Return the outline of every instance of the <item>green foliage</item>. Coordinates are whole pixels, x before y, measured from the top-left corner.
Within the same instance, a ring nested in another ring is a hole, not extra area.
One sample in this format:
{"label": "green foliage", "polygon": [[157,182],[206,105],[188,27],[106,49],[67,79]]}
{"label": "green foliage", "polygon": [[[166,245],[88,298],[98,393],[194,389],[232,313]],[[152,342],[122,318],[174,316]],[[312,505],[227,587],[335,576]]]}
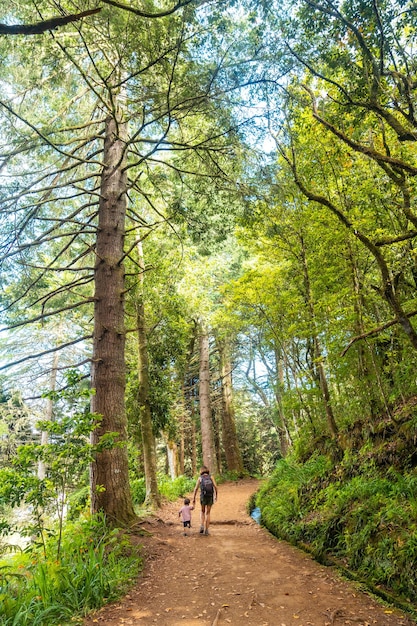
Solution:
{"label": "green foliage", "polygon": [[168,500],[175,501],[177,498],[182,497],[194,489],[195,483],[194,479],[184,476],[180,476],[174,479],[172,479],[167,476],[160,476],[159,479],[158,484],[161,495],[168,499]]}
{"label": "green foliage", "polygon": [[[180,476],[172,480],[168,475],[158,475],[158,488],[161,495],[169,501],[174,501],[193,490],[195,484],[195,480],[185,476]],[[131,478],[130,483],[133,502],[136,506],[141,505],[145,502],[146,492],[145,478],[141,477],[142,478]]]}
{"label": "green foliage", "polygon": [[[161,495],[169,501],[174,501],[192,491],[195,485],[195,479],[182,475],[172,480],[168,475],[160,474],[158,477],[158,488]],[[146,496],[146,492],[145,477],[134,477],[136,478],[131,478],[130,483],[133,501],[136,506],[143,504]]]}
{"label": "green foliage", "polygon": [[[65,511],[70,493],[78,489],[79,485],[86,482],[86,473],[94,451],[89,441],[89,435],[99,418],[90,412],[88,403],[91,392],[80,384],[81,374],[71,370],[66,374],[67,388],[60,392],[51,392],[45,395],[55,402],[56,415],[54,420],[40,422],[37,427],[48,434],[48,443],[42,444],[29,443],[18,448],[11,467],[0,469],[0,504],[14,508],[22,504],[29,506],[32,513],[32,522],[20,531],[42,543],[45,549],[49,520],[58,517],[59,523],[59,535],[62,534]],[[106,438],[100,441],[98,447],[107,447],[113,445],[114,434],[107,433]],[[35,470],[40,462],[45,466],[45,477],[39,478]],[[57,548],[59,557],[60,544],[58,540]]]}
{"label": "green foliage", "polygon": [[67,501],[68,505],[68,511],[66,519],[71,520],[69,521],[77,520],[81,514],[85,513],[88,509],[89,504],[90,500],[90,486],[88,483],[83,486],[72,491],[68,495]]}
{"label": "green foliage", "polygon": [[10,394],[3,391],[0,386],[0,466],[6,466],[10,464],[16,453],[18,446],[33,440],[33,432],[29,417],[30,412],[29,409],[22,400],[20,392],[14,391]]}
{"label": "green foliage", "polygon": [[142,566],[139,553],[131,545],[128,539],[118,529],[110,530],[107,526],[103,517],[98,516],[75,524],[67,524],[62,540],[61,558],[56,559],[51,555],[56,555],[56,539],[49,539],[46,546],[47,552],[46,557],[33,547],[23,554],[0,564],[0,603],[2,607],[0,618],[0,626],[50,626],[73,622],[79,617],[109,601],[113,601],[124,593]]}
{"label": "green foliage", "polygon": [[221,475],[216,477],[216,480],[217,484],[221,484],[227,482],[237,481],[242,478],[250,476],[249,472],[245,471],[243,473],[239,473],[239,472],[235,470],[230,470],[232,471],[224,471]]}
{"label": "green foliage", "polygon": [[270,412],[266,409],[260,408],[253,403],[250,412],[247,411],[248,407],[245,407],[242,398],[238,398],[237,406],[238,410],[237,433],[244,467],[250,475],[266,476],[270,474],[281,455],[279,448],[279,442],[277,431],[270,419]]}
{"label": "green foliage", "polygon": [[311,457],[303,466],[286,460],[280,460],[270,480],[264,484],[258,495],[256,503],[262,510],[262,523],[275,534],[289,541],[295,541],[300,538],[297,526],[293,521],[301,519],[307,505],[301,497],[303,489],[310,484],[312,480],[316,480],[325,476],[329,470],[330,462],[323,454]]}
{"label": "green foliage", "polygon": [[262,488],[257,497],[256,503],[261,508],[263,524],[277,536],[308,548],[319,559],[332,558],[375,587],[382,586],[398,596],[415,603],[417,599],[417,587],[413,573],[417,541],[417,473],[414,468],[404,472],[378,467],[372,457],[372,447],[368,443],[358,452],[348,449],[341,463],[335,464],[326,456],[314,454],[304,463],[294,461],[280,461],[272,477]]}
{"label": "green foliage", "polygon": [[134,478],[130,480],[130,484],[132,499],[134,505],[140,505],[144,503],[146,496],[146,491],[145,478]]}

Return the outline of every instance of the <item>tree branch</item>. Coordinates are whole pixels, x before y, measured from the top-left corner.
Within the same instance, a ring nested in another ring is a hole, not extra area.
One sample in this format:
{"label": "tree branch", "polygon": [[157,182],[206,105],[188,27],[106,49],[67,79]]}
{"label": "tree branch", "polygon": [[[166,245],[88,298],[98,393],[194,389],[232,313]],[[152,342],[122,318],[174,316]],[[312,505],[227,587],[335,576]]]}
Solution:
{"label": "tree branch", "polygon": [[[352,345],[358,341],[374,335],[378,334],[384,330],[385,330],[396,324],[401,322],[396,318],[376,328],[366,332],[354,337],[348,344],[342,352],[341,357],[345,356],[347,352],[352,346]],[[411,312],[404,315],[408,318],[410,318],[417,315],[417,310]]]}
{"label": "tree branch", "polygon": [[[330,131],[347,145],[357,152],[361,153],[371,158],[379,164],[385,164],[402,171],[406,171],[413,176],[417,175],[417,168],[399,159],[385,155],[371,148],[358,143],[352,139],[319,114],[315,97],[311,89],[306,85],[301,85],[310,96],[312,101],[312,110],[313,116],[316,120]],[[384,111],[378,109],[378,112],[385,117]]]}
{"label": "tree branch", "polygon": [[0,35],[17,35],[21,34],[26,35],[34,35],[41,34],[47,31],[53,30],[59,27],[97,13],[101,11],[101,8],[96,8],[77,14],[73,14],[62,17],[58,17],[32,24],[24,25],[25,24],[12,25],[0,24]]}
{"label": "tree branch", "polygon": [[123,10],[129,11],[140,17],[149,18],[159,18],[171,15],[172,14],[181,8],[191,4],[195,0],[185,0],[177,2],[171,9],[168,9],[159,13],[149,13],[115,1],[116,0],[101,0],[106,4],[110,5]]}
{"label": "tree branch", "polygon": [[90,334],[74,340],[53,348],[40,352],[40,353],[28,355],[22,358],[4,365],[0,366],[0,370],[3,370],[25,362],[26,361],[36,359],[38,358],[65,348],[80,342],[88,340],[93,338],[93,334]]}
{"label": "tree branch", "polygon": [[94,302],[94,298],[93,297],[87,298],[82,301],[75,303],[47,313],[42,313],[42,314],[30,319],[22,321],[6,327],[0,328],[0,332],[17,328],[46,318],[60,313],[64,311],[71,310],[80,306],[83,306],[84,304]]}

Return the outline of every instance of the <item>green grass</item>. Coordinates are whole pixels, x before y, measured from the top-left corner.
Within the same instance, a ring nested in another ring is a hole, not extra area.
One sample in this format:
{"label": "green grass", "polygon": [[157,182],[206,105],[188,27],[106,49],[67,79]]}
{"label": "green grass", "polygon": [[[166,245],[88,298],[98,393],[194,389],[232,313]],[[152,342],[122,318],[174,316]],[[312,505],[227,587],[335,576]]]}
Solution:
{"label": "green grass", "polygon": [[47,545],[48,558],[44,558],[37,550],[33,548],[20,555],[16,555],[0,562],[0,604],[2,608],[0,615],[0,626],[48,626],[74,624],[77,617],[82,617],[90,611],[101,606],[106,602],[117,599],[127,590],[141,569],[142,561],[138,551],[132,547],[127,537],[122,534],[120,530],[109,530],[102,519],[98,518],[66,525],[64,539],[59,560],[54,559],[52,555],[56,554],[55,539],[50,539]]}
{"label": "green grass", "polygon": [[326,457],[314,455],[304,465],[294,462],[280,461],[274,474],[258,493],[256,504],[261,508],[262,522],[273,534],[293,543],[306,546],[320,561],[329,558],[339,563],[375,588],[383,589],[411,603],[417,603],[417,581],[415,577],[415,565],[417,558],[417,473],[415,469],[401,474],[391,469],[379,468],[368,463],[361,468],[354,458],[355,475],[343,464],[333,466]]}

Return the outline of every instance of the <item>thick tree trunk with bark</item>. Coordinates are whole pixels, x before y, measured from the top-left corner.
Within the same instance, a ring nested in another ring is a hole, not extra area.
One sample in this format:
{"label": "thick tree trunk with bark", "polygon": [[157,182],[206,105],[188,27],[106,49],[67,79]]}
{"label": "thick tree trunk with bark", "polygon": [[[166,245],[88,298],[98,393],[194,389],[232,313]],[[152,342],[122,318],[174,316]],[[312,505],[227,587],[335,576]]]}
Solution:
{"label": "thick tree trunk with bark", "polygon": [[193,477],[197,474],[197,435],[196,416],[196,412],[194,408],[194,404],[191,405],[191,464]]}
{"label": "thick tree trunk with bark", "polygon": [[125,353],[124,298],[125,280],[122,260],[125,228],[126,198],[126,187],[124,126],[110,116],[106,119],[104,149],[104,164],[101,181],[98,230],[96,245],[94,333],[92,375],[92,385],[96,392],[92,399],[92,411],[101,415],[101,422],[92,434],[92,445],[98,445],[103,434],[116,433],[117,444],[97,452],[91,467],[91,506],[94,513],[102,510],[110,523],[122,525],[131,523],[135,519],[128,478],[127,433],[127,422],[125,408]]}
{"label": "thick tree trunk with bark", "polygon": [[144,462],[146,494],[145,502],[150,505],[156,507],[160,506],[160,499],[157,481],[156,447],[152,421],[152,416],[150,402],[150,391],[149,368],[148,347],[146,329],[146,322],[143,289],[143,285],[145,266],[142,246],[140,241],[137,246],[139,258],[141,292],[137,304],[138,367],[139,388],[138,395]]}
{"label": "thick tree trunk with bark", "polygon": [[178,455],[179,471],[180,475],[184,475],[185,471],[185,417],[186,413],[185,400],[185,391],[183,386],[181,392],[180,404],[181,410],[179,420],[179,450]]}
{"label": "thick tree trunk with bark", "polygon": [[215,452],[211,410],[210,391],[209,349],[209,339],[207,331],[201,325],[200,330],[200,370],[199,391],[200,413],[203,464],[207,466],[212,474],[218,474],[218,467],[217,458]]}
{"label": "thick tree trunk with bark", "polygon": [[225,453],[226,463],[228,471],[234,471],[241,475],[243,474],[243,464],[237,436],[233,400],[232,373],[232,367],[230,355],[230,347],[228,342],[219,340],[217,341],[220,357],[220,367],[222,399],[222,434],[223,446]]}

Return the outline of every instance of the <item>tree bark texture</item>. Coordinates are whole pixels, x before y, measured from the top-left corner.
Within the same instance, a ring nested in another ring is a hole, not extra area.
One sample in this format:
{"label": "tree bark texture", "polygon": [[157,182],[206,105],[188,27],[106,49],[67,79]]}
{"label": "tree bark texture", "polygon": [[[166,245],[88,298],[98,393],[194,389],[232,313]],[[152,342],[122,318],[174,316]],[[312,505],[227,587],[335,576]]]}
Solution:
{"label": "tree bark texture", "polygon": [[226,463],[228,471],[234,471],[241,475],[243,474],[243,464],[237,436],[234,407],[233,402],[232,371],[232,365],[230,355],[230,347],[226,341],[218,341],[217,344],[219,349],[220,359],[220,367],[222,399],[222,434],[223,446],[225,453]]}
{"label": "tree bark texture", "polygon": [[137,246],[139,259],[141,292],[138,299],[137,306],[138,368],[139,389],[138,394],[144,463],[146,494],[145,502],[150,505],[157,507],[160,503],[160,499],[157,481],[157,472],[156,449],[155,439],[153,429],[150,398],[149,362],[145,310],[143,289],[143,285],[145,266],[142,245],[140,241]]}
{"label": "tree bark texture", "polygon": [[172,480],[178,477],[178,469],[179,465],[178,458],[178,447],[176,443],[171,439],[167,437],[166,440],[167,462],[169,475]]}
{"label": "tree bark texture", "polygon": [[200,358],[199,381],[199,394],[200,412],[201,432],[202,452],[203,464],[207,466],[212,474],[218,474],[218,465],[215,450],[211,411],[210,390],[209,350],[209,337],[207,331],[201,327],[200,332]]}
{"label": "tree bark texture", "polygon": [[185,417],[186,413],[185,400],[185,392],[183,386],[181,392],[180,404],[179,429],[179,450],[178,455],[179,471],[180,475],[184,475],[185,471]]}
{"label": "tree bark texture", "polygon": [[128,479],[127,422],[125,408],[125,339],[124,316],[124,293],[125,285],[124,268],[122,264],[125,227],[126,201],[125,143],[123,139],[125,132],[124,124],[118,124],[112,115],[106,119],[104,147],[104,164],[101,179],[98,226],[96,245],[94,330],[92,376],[92,385],[96,392],[92,399],[92,411],[101,415],[101,422],[92,434],[92,445],[98,445],[103,435],[116,432],[117,445],[98,450],[91,466],[91,506],[94,513],[102,511],[112,525],[127,525],[135,518]]}
{"label": "tree bark texture", "polygon": [[194,408],[194,404],[192,401],[191,408],[191,460],[192,474],[194,477],[197,473],[197,433],[196,416],[196,412]]}

